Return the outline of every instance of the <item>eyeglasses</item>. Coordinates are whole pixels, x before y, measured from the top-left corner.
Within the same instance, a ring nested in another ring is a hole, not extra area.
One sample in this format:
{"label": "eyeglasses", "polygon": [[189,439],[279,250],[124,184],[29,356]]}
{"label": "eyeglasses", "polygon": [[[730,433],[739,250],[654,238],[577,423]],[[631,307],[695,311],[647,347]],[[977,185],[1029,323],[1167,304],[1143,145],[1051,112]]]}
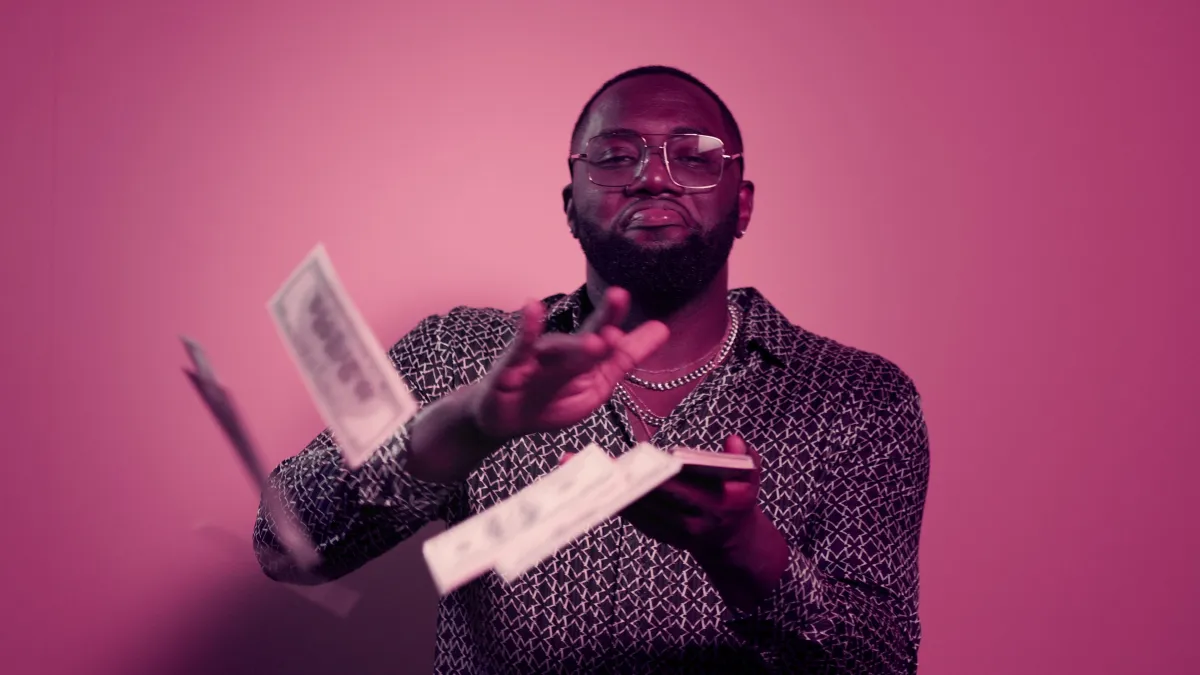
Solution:
{"label": "eyeglasses", "polygon": [[726,161],[740,158],[742,154],[725,155],[723,142],[717,137],[701,134],[670,134],[662,145],[650,146],[645,138],[635,133],[616,132],[593,137],[588,141],[584,152],[568,155],[572,169],[574,160],[587,161],[588,179],[595,184],[604,187],[624,187],[634,182],[644,171],[649,162],[650,151],[662,152],[668,175],[677,186],[692,189],[711,189],[720,183]]}

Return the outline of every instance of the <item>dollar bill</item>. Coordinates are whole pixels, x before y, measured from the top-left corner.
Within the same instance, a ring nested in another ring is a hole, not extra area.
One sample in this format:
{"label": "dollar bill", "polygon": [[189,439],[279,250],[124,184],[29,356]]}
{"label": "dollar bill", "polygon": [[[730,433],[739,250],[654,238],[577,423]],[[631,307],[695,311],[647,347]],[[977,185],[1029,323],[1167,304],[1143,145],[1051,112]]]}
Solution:
{"label": "dollar bill", "polygon": [[422,552],[439,593],[445,595],[489,571],[511,543],[530,540],[529,535],[546,529],[546,523],[574,502],[600,499],[605,492],[620,488],[621,474],[617,471],[615,462],[599,445],[591,444],[567,463],[535,481],[517,493],[424,542]]}
{"label": "dollar bill", "polygon": [[286,553],[299,568],[310,571],[320,563],[320,557],[305,530],[284,507],[281,497],[269,484],[267,472],[228,391],[221,385],[203,349],[196,341],[183,337],[182,341],[195,369],[191,371],[185,369],[185,373],[234,448],[244,467],[263,497],[265,508],[275,526],[275,533]]}
{"label": "dollar bill", "polygon": [[319,410],[330,427],[345,462],[352,469],[359,467],[417,412],[419,406],[374,335],[345,291],[323,246],[319,244],[303,261],[268,303],[268,309],[287,349],[299,368],[303,379]]}
{"label": "dollar bill", "polygon": [[[619,512],[679,472],[683,465],[682,461],[648,443],[640,443],[615,460],[614,464],[620,477],[619,485],[612,489],[587,495],[571,501],[567,506],[533,528],[529,529],[506,546],[496,561],[495,570],[506,583],[510,583],[585,533]],[[567,467],[579,459],[575,458],[568,462]]]}

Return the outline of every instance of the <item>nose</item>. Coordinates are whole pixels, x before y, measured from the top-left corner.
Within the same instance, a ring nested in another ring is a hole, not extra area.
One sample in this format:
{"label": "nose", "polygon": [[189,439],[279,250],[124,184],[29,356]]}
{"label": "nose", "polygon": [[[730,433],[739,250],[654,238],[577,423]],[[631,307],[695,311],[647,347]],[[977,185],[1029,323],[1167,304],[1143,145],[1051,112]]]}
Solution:
{"label": "nose", "polygon": [[679,186],[674,183],[669,174],[666,164],[664,148],[647,148],[646,158],[639,167],[633,179],[626,188],[626,192],[630,194],[656,194],[670,193],[681,194]]}

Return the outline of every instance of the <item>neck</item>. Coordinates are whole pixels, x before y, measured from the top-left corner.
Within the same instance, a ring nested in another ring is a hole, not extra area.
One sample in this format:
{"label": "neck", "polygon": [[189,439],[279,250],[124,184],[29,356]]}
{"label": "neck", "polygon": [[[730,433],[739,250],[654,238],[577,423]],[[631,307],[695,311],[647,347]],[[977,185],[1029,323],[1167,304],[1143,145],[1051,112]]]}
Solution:
{"label": "neck", "polygon": [[[729,324],[728,299],[728,272],[725,266],[702,291],[684,305],[665,315],[650,315],[636,297],[632,297],[630,310],[621,330],[630,331],[650,319],[662,321],[670,330],[670,337],[666,343],[640,363],[639,367],[652,370],[672,368],[696,360],[708,352],[724,338]],[[589,265],[587,276],[587,292],[593,307],[598,306],[608,286]]]}

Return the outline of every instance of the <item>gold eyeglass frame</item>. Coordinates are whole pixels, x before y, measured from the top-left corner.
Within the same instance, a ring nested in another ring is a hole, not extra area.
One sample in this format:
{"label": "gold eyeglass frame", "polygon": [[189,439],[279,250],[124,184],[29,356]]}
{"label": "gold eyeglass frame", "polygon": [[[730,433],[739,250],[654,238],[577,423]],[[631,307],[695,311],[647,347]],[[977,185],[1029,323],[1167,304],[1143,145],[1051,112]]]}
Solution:
{"label": "gold eyeglass frame", "polygon": [[[621,132],[610,134],[600,134],[589,139],[584,148],[597,138],[618,136],[637,137],[641,139],[643,146],[639,160],[631,179],[623,185],[602,185],[592,178],[590,167],[594,166],[588,159],[587,153],[575,153],[568,156],[569,165],[573,173],[574,160],[585,160],[589,165],[588,180],[599,187],[624,188],[635,182],[644,172],[648,165],[652,150],[661,154],[668,176],[676,186],[689,190],[710,190],[719,185],[724,176],[725,162],[741,158],[744,153],[724,154],[724,141],[718,137],[707,134],[694,133],[666,134],[667,138],[661,144],[653,145],[641,134]],[[721,144],[723,162],[715,182],[705,186],[684,186],[674,177],[670,161],[665,149],[667,144],[673,139],[682,137],[701,137],[713,139]]]}

